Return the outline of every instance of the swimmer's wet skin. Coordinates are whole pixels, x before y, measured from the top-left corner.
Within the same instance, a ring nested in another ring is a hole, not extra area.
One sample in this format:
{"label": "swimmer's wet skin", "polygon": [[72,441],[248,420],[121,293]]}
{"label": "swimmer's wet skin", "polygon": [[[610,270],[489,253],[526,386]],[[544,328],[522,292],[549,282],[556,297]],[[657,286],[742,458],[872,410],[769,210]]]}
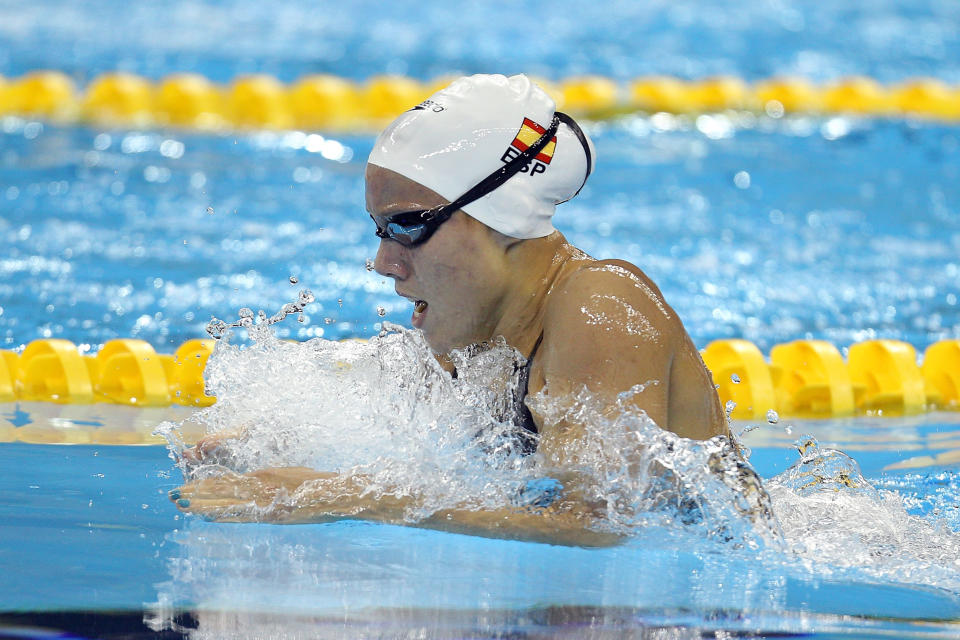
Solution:
{"label": "swimmer's wet skin", "polygon": [[[564,398],[585,388],[614,412],[620,392],[634,389],[632,404],[665,429],[694,440],[729,435],[725,417],[709,374],[681,322],[652,281],[637,266],[621,260],[595,260],[567,242],[551,223],[555,206],[577,195],[594,167],[593,145],[571,119],[556,112],[552,99],[524,76],[473,76],[459,80],[401,116],[380,135],[369,158],[366,173],[366,206],[381,240],[375,263],[377,272],[394,280],[397,294],[415,303],[411,320],[443,363],[450,350],[488,343],[499,337],[531,360],[526,392]],[[171,499],[183,511],[222,521],[316,522],[353,518],[402,523],[412,497],[363,497],[364,479],[296,467],[203,479],[171,492]],[[517,501],[498,510],[438,512],[418,525],[481,535],[583,545],[610,544],[617,538],[592,530],[605,508],[582,497],[573,444],[585,429],[569,420],[548,421],[529,406],[539,440],[534,460],[551,488],[548,496]],[[204,443],[193,453],[194,461],[203,462]]]}

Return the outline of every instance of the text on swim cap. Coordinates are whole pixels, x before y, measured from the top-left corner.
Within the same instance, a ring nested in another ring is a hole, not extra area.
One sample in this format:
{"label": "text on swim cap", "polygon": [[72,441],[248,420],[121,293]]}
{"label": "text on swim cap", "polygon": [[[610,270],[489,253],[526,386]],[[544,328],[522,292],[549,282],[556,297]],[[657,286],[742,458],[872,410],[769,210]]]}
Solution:
{"label": "text on swim cap", "polygon": [[427,99],[409,110],[429,110],[438,113],[444,111],[445,107],[439,103],[433,100]]}

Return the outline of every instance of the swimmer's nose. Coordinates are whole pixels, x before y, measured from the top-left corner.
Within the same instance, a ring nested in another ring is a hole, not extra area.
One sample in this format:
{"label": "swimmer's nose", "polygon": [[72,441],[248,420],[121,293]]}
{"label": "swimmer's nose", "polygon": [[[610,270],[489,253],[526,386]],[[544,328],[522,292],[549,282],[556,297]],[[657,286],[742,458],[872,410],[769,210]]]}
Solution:
{"label": "swimmer's nose", "polygon": [[400,280],[406,279],[409,274],[409,270],[404,259],[404,250],[400,244],[394,241],[383,239],[380,243],[374,262],[374,269],[378,274]]}

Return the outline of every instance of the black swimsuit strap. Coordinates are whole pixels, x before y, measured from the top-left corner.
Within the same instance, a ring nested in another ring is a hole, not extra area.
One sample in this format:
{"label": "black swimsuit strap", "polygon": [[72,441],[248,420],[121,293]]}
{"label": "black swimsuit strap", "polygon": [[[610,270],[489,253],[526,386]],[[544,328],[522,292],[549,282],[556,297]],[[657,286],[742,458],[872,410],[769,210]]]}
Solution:
{"label": "black swimsuit strap", "polygon": [[[543,335],[541,332],[524,366],[520,371],[514,398],[515,418],[517,426],[530,433],[537,433],[536,424],[529,409],[524,401],[527,394],[530,374],[534,358],[542,341]],[[535,449],[535,442],[528,437],[524,443],[526,451],[531,454]]]}
{"label": "black swimsuit strap", "polygon": [[[533,361],[534,357],[538,350],[541,344],[543,338],[543,334],[541,333],[538,338],[527,359],[525,367],[527,381],[529,378],[529,373],[532,366]],[[527,393],[525,388],[524,395]]]}

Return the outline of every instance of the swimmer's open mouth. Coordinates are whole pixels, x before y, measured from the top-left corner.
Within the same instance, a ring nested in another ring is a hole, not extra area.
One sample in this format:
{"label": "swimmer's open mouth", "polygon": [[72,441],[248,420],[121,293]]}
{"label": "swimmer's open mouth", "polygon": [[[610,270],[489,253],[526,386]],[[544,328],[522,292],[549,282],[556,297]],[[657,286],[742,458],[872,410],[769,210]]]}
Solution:
{"label": "swimmer's open mouth", "polygon": [[425,321],[428,304],[425,300],[416,299],[414,304],[415,304],[413,313],[411,317],[411,324],[416,328],[422,328],[423,324]]}

